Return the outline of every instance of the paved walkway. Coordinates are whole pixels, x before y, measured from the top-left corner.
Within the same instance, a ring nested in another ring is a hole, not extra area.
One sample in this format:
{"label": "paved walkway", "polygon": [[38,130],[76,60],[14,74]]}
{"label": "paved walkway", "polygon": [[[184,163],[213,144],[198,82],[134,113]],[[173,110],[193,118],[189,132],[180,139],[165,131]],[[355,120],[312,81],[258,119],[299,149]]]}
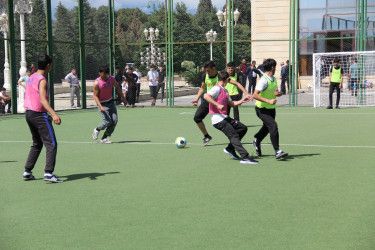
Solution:
{"label": "paved walkway", "polygon": [[[297,100],[298,106],[313,106],[313,90],[298,90]],[[56,110],[67,110],[71,109],[70,104],[70,94],[66,93],[67,94],[60,94],[56,95],[55,100],[55,106]],[[189,94],[183,96],[175,97],[174,102],[175,107],[182,106],[192,106],[191,101],[195,98],[196,94],[193,95]],[[278,98],[278,106],[289,106],[289,95],[285,95]],[[87,100],[87,108],[97,107],[92,97],[92,93],[88,93]],[[145,107],[147,106],[151,106],[151,101],[145,96],[147,100],[142,100],[135,106],[141,106]],[[156,106],[162,107],[167,105],[165,98],[162,104],[160,97],[160,92],[157,99]],[[250,103],[243,104],[243,106],[251,106],[255,103],[249,102]]]}

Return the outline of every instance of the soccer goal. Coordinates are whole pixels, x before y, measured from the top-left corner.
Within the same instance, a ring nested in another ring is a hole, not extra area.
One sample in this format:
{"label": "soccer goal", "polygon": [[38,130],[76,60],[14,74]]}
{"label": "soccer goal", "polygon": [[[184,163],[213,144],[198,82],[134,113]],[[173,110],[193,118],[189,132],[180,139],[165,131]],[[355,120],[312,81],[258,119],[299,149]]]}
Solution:
{"label": "soccer goal", "polygon": [[[343,70],[343,81],[340,94],[340,106],[375,106],[375,51],[364,51],[360,52],[348,52],[326,53],[317,53],[313,54],[313,68],[314,90],[314,107],[329,106],[329,77],[331,68],[335,59],[339,59],[340,61],[339,65]],[[335,106],[337,95],[336,91],[333,92],[333,106]]]}

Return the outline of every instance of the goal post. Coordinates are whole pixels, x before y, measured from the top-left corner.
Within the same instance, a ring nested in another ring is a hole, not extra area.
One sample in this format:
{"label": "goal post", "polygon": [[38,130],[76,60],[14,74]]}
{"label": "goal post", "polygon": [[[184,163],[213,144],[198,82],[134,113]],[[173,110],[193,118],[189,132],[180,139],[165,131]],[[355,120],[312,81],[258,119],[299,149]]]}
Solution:
{"label": "goal post", "polygon": [[[314,107],[329,106],[329,79],[330,71],[333,66],[333,61],[338,58],[340,62],[339,64],[343,71],[343,81],[340,93],[340,106],[349,107],[371,106],[375,106],[375,51],[363,51],[359,52],[345,52],[323,53],[313,53],[313,60],[314,102]],[[337,93],[334,91],[332,100],[334,107],[336,103]]]}

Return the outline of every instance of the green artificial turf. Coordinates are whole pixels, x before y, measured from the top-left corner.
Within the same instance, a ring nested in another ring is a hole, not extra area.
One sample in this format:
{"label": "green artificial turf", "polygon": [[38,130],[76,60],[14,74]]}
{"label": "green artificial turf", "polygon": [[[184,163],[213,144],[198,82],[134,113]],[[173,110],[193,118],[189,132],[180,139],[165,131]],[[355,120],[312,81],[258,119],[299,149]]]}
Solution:
{"label": "green artificial turf", "polygon": [[[45,150],[43,149],[33,173],[39,180],[26,182],[22,180],[23,169],[31,143],[31,136],[23,115],[0,117],[0,249],[375,249],[375,220],[374,216],[375,200],[375,136],[373,127],[375,123],[375,113],[373,108],[356,108],[335,110],[279,107],[277,112],[281,149],[289,153],[289,157],[277,162],[268,136],[262,145],[263,157],[255,158],[261,162],[257,165],[243,165],[222,152],[229,140],[220,132],[212,127],[209,116],[205,120],[206,126],[213,139],[207,147],[201,147],[203,137],[193,121],[195,108],[119,108],[119,122],[111,139],[113,144],[99,144],[91,138],[92,130],[100,123],[101,119],[96,109],[90,110],[60,112],[62,125],[54,126],[58,143],[58,152],[55,173],[66,182],[59,184],[49,184],[42,180],[45,161]],[[261,124],[252,107],[240,107],[241,122],[248,125],[248,132],[243,141],[250,154],[255,154],[251,142]],[[183,149],[177,149],[173,142],[178,135],[186,138],[187,146]]]}

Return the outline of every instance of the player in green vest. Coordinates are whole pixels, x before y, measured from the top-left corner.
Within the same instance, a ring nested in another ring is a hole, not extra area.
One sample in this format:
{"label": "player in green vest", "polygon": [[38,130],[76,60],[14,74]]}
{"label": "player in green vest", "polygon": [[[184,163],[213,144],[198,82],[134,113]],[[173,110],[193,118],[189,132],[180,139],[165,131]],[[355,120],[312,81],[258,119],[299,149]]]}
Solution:
{"label": "player in green vest", "polygon": [[337,57],[333,62],[333,68],[332,66],[330,70],[329,83],[329,105],[326,109],[332,109],[332,98],[334,90],[336,89],[337,96],[336,101],[336,109],[339,109],[340,93],[342,86],[343,77],[344,73],[343,69],[339,66],[340,61]]}
{"label": "player in green vest", "polygon": [[276,114],[276,97],[282,95],[282,92],[279,91],[277,85],[276,77],[274,76],[277,63],[274,59],[267,59],[263,62],[264,70],[265,72],[258,82],[255,89],[253,96],[257,100],[255,104],[255,109],[257,116],[263,121],[263,125],[259,131],[254,135],[255,139],[253,142],[254,148],[255,146],[255,151],[258,156],[262,156],[261,149],[261,143],[264,138],[270,133],[271,142],[275,151],[275,158],[279,159],[288,155],[288,153],[282,151],[279,147],[279,135],[278,128],[277,124],[275,120]]}
{"label": "player in green vest", "polygon": [[[240,97],[238,85],[242,86],[243,87],[239,82],[238,76],[236,72],[234,71],[236,70],[235,65],[232,61],[227,64],[227,71],[230,77],[230,80],[237,82],[239,84],[235,84],[228,82],[225,88],[228,92],[232,100],[233,101],[237,101],[241,100],[241,97]],[[239,112],[238,106],[234,106],[233,109],[233,116],[234,120],[240,121]],[[228,116],[230,116],[231,106],[228,106]],[[248,92],[244,91],[245,95]]]}
{"label": "player in green vest", "polygon": [[[204,81],[202,81],[202,84],[195,99],[191,103],[196,107],[200,98],[204,93],[208,91],[214,86],[218,84],[218,73],[216,69],[216,66],[213,61],[209,61],[204,64],[204,68],[206,72],[205,76],[203,76]],[[198,108],[194,116],[194,120],[200,130],[204,136],[203,143],[205,147],[212,138],[208,133],[204,124],[203,119],[208,115],[209,111],[209,104],[206,100],[202,99],[201,104]],[[234,84],[240,89],[244,92],[247,98],[252,98],[243,87],[242,85],[235,81],[231,80],[230,83]]]}

